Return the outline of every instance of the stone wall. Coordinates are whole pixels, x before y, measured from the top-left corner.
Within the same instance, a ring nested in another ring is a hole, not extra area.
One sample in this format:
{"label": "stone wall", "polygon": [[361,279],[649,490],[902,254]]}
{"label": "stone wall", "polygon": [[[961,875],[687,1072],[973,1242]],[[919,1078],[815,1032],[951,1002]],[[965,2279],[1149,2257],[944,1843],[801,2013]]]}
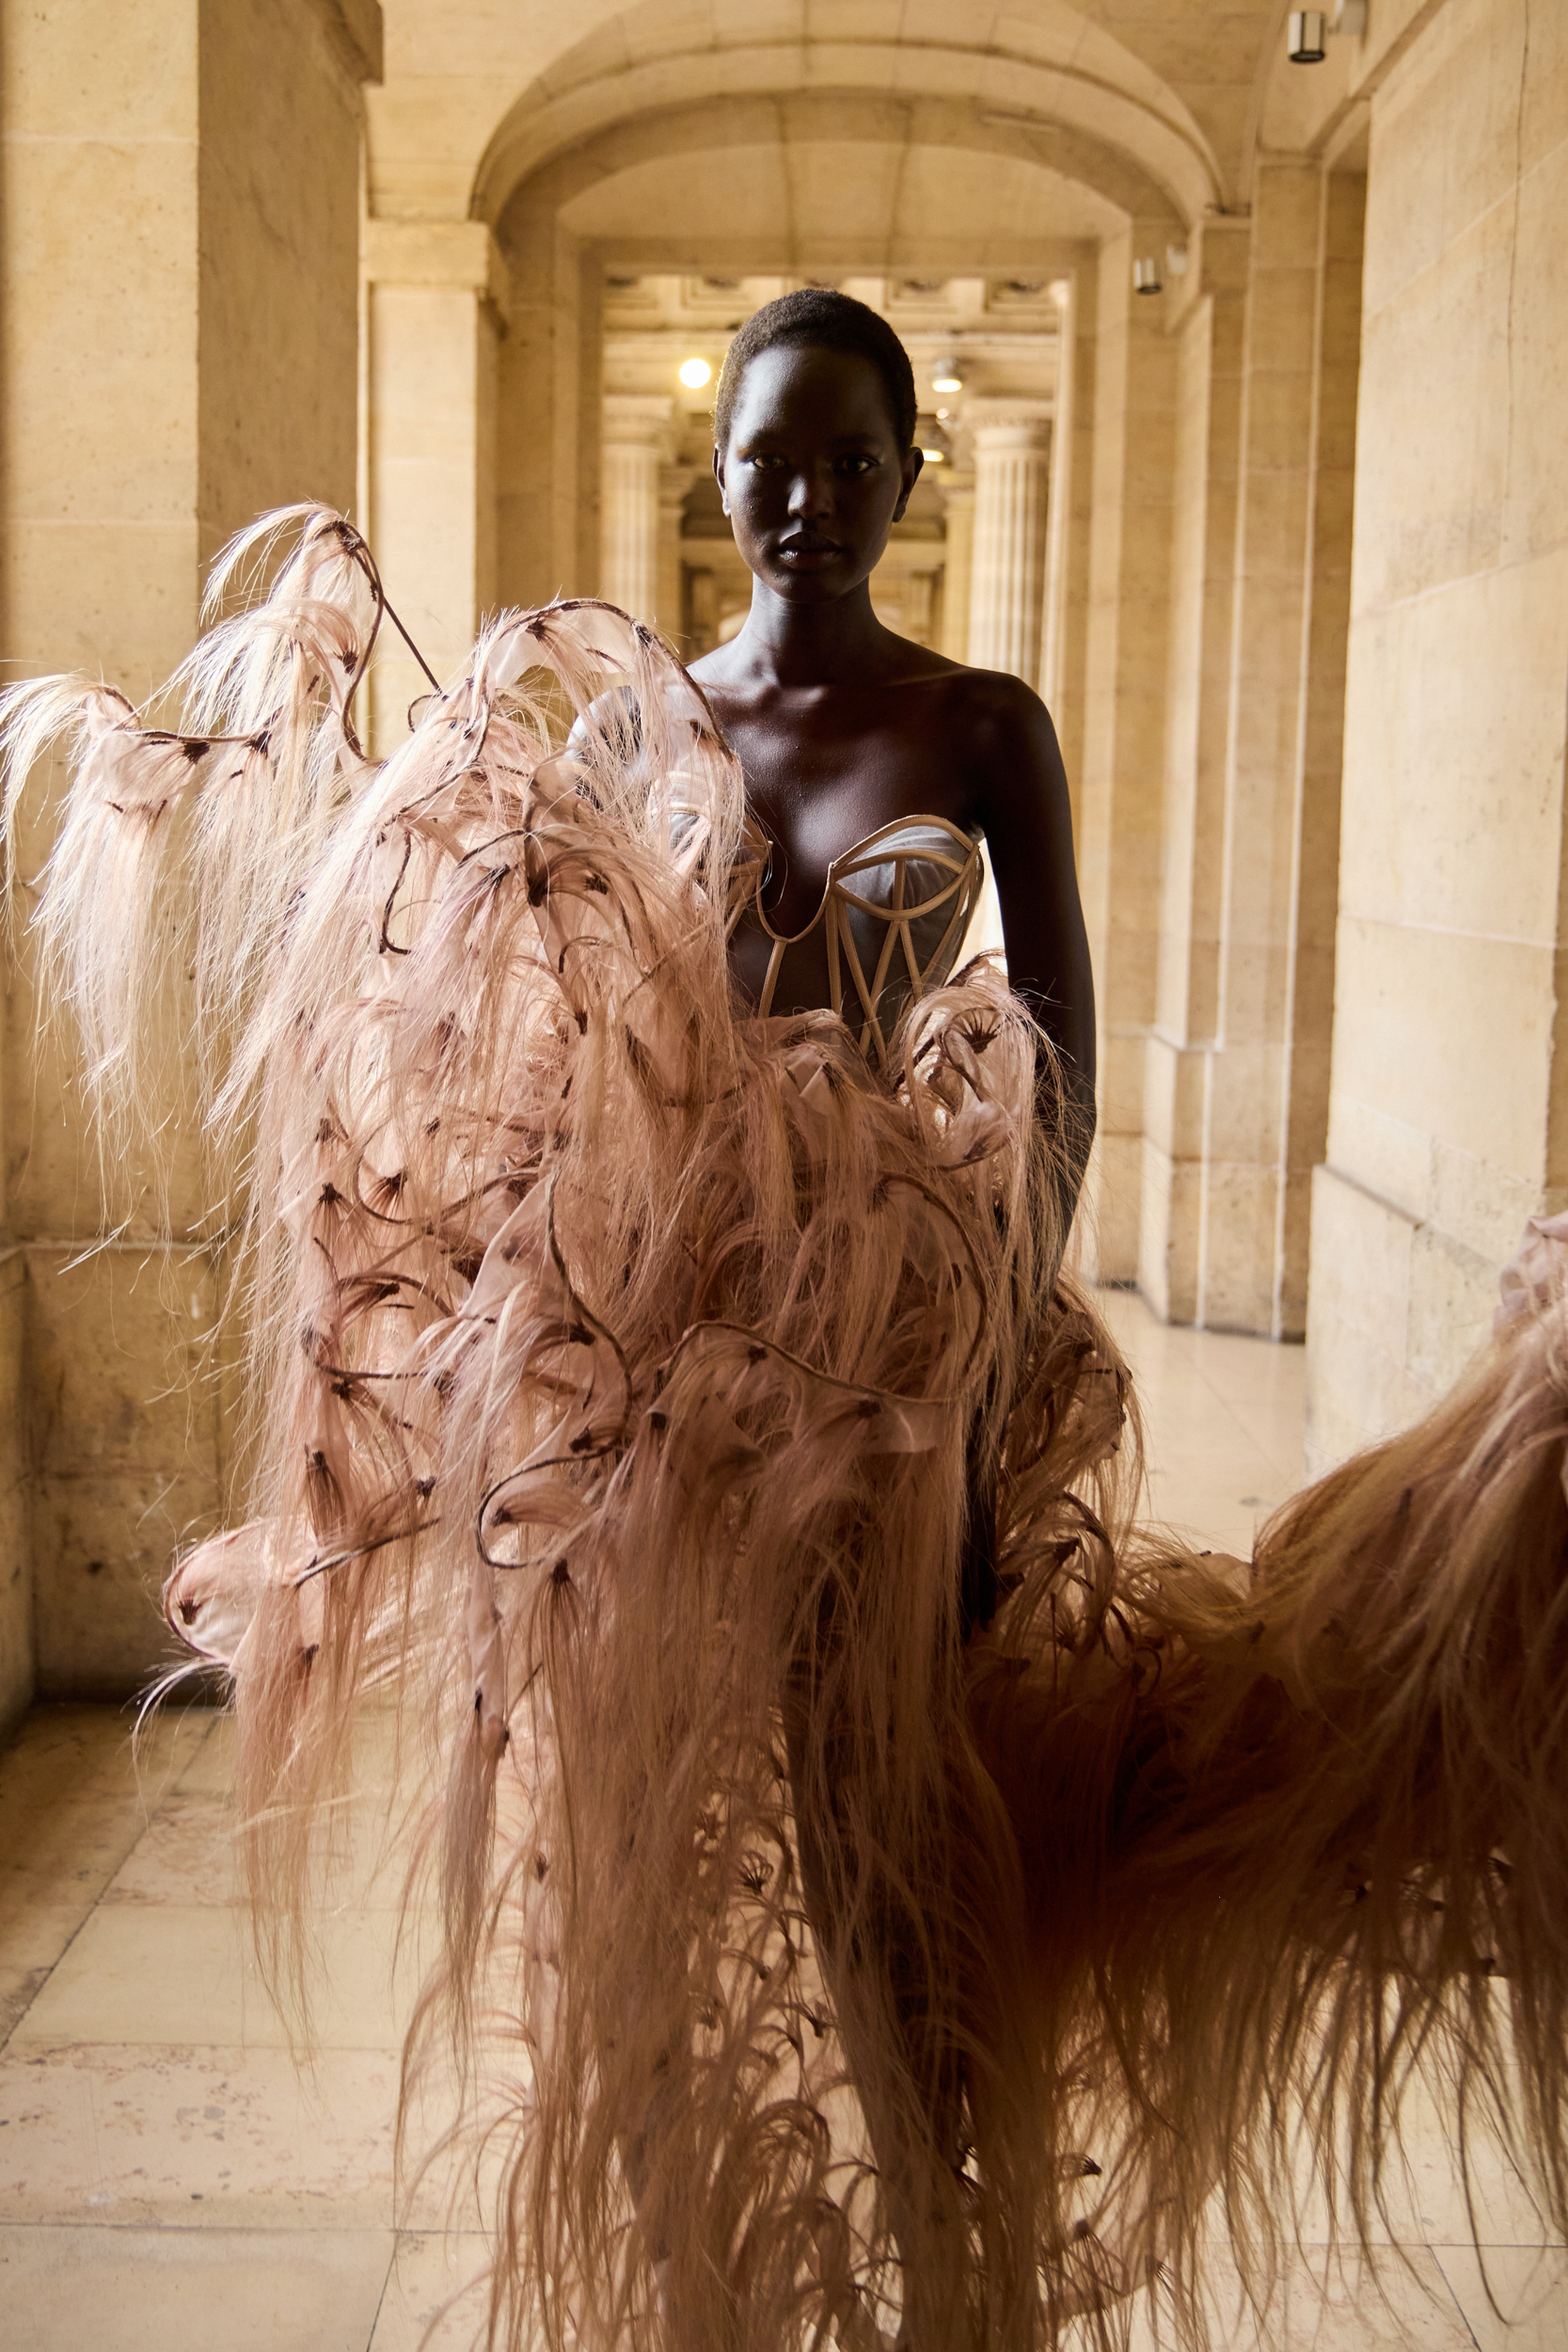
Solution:
{"label": "stone wall", "polygon": [[[9,676],[80,666],[143,698],[194,642],[206,561],[230,532],[262,507],[313,495],[348,505],[355,488],[359,75],[374,69],[380,13],[364,0],[128,0],[114,8],[71,0],[42,8],[8,3],[1,11],[0,305],[5,318],[3,650]],[[11,971],[5,1035],[4,1257],[0,1257],[0,1485],[8,1512],[0,1546],[0,1715],[40,1689],[104,1694],[134,1691],[167,1648],[152,1602],[176,1541],[213,1523],[225,1503],[229,1467],[219,1367],[205,1357],[225,1275],[220,1248],[203,1234],[199,1144],[184,1121],[166,1197],[146,1167],[101,1166],[84,1132],[72,1040],[57,1035],[37,1052],[26,948]],[[54,798],[43,788],[16,842],[22,876],[36,876],[52,837]],[[109,1248],[76,1263],[104,1226],[117,1233]]]}
{"label": "stone wall", "polygon": [[1450,0],[1413,42],[1373,101],[1368,199],[1332,1095],[1326,1162],[1315,1179],[1309,1326],[1309,1450],[1320,1465],[1412,1418],[1453,1377],[1488,1326],[1497,1273],[1529,1212],[1568,1200],[1568,1083],[1562,988],[1564,716],[1568,659],[1568,469],[1561,398],[1568,374],[1568,289],[1560,248],[1568,209],[1568,15],[1512,0]]}

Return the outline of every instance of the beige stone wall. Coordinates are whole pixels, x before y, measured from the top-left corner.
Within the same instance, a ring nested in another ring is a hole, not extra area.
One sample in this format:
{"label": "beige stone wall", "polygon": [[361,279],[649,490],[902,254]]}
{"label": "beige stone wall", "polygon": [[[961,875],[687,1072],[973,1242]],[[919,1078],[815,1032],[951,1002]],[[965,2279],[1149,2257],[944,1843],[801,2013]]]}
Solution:
{"label": "beige stone wall", "polygon": [[[5,554],[0,625],[8,675],[81,666],[145,697],[192,644],[206,558],[233,527],[264,506],[312,494],[347,504],[354,495],[359,41],[380,18],[360,0],[269,0],[242,10],[214,0],[130,0],[111,10],[78,0],[41,8],[7,3],[1,14],[0,207]],[[35,1668],[43,1689],[123,1692],[137,1686],[166,1647],[151,1601],[176,1539],[211,1525],[224,1503],[228,1463],[215,1378],[189,1381],[194,1348],[215,1322],[222,1262],[197,1235],[203,1204],[196,1136],[183,1133],[166,1204],[141,1169],[116,1166],[105,1184],[84,1130],[71,1041],[55,1039],[36,1058],[26,951],[10,972],[5,1038],[5,1272],[0,1286],[0,1400],[6,1410],[0,1478],[13,1513],[0,1552],[0,1711],[24,1696]],[[54,827],[44,795],[17,842],[24,876],[39,871]],[[82,1266],[71,1263],[107,1222],[120,1238]]]}
{"label": "beige stone wall", "polygon": [[1568,285],[1560,260],[1568,205],[1568,16],[1514,0],[1452,0],[1427,23],[1373,101],[1367,205],[1363,337],[1330,1129],[1314,1199],[1308,1331],[1310,1449],[1320,1464],[1416,1415],[1454,1375],[1487,1326],[1497,1272],[1529,1211],[1568,1199],[1568,1074],[1562,1029],[1564,677],[1568,677],[1568,473],[1561,392],[1568,373]]}
{"label": "beige stone wall", "polygon": [[0,1728],[9,1724],[30,1698],[36,1682],[31,1527],[31,1465],[25,1438],[26,1403],[23,1379],[26,1301],[26,1266],[23,1252],[12,1245],[0,1253]]}
{"label": "beige stone wall", "polygon": [[346,505],[354,494],[356,435],[358,89],[340,66],[316,0],[249,0],[237,8],[217,3],[201,10],[198,102],[198,282],[197,292],[198,509],[202,562],[233,532],[269,506],[310,497]]}

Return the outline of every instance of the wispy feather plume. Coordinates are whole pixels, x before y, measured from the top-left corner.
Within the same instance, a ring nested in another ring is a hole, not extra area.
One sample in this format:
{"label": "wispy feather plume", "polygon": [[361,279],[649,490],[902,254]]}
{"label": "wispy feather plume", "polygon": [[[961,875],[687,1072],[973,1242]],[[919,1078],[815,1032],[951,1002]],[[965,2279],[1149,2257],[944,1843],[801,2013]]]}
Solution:
{"label": "wispy feather plume", "polygon": [[647,629],[592,602],[500,615],[380,769],[358,751],[352,699],[385,600],[362,542],[324,509],[296,509],[235,543],[225,582],[282,558],[265,601],[218,627],[181,673],[189,735],[144,728],[108,689],[41,680],[3,706],[14,792],[55,736],[76,764],[38,920],[55,986],[78,1012],[104,1119],[148,1118],[138,1041],[176,937],[197,971],[210,1116],[252,1138],[241,1165],[256,1242],[246,1391],[257,1416],[250,1520],[178,1565],[165,1598],[172,1629],[232,1676],[256,1915],[281,1977],[360,1693],[394,1677],[448,1762],[425,1835],[448,1936],[406,2058],[410,2086],[445,2031],[470,2058],[471,2123],[501,2145],[488,2340],[590,2352],[965,2344],[984,2352],[1123,2342],[1134,2291],[1154,2290],[1179,2341],[1202,2342],[1202,2227],[1219,2210],[1259,2302],[1298,2195],[1292,2134],[1369,2243],[1418,2058],[1440,2063],[1460,2143],[1482,2113],[1506,2130],[1559,2228],[1568,2217],[1562,2087],[1568,2078],[1568,1237],[1542,1230],[1513,1282],[1513,1316],[1471,1381],[1418,1430],[1344,1467],[1275,1516],[1248,1563],[1210,1559],[1137,1519],[1142,1461],[1126,1371],[1093,1305],[1061,1271],[1066,1121],[1036,1027],[985,961],[910,1006],[877,1066],[832,1013],[753,1019],[732,988],[725,946],[757,871],[738,771],[697,688]]}

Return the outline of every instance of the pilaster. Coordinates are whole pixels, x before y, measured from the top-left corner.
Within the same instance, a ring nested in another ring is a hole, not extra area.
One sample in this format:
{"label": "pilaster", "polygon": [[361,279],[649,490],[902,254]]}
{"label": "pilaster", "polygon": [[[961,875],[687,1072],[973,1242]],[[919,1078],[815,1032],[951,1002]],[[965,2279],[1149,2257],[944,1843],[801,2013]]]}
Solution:
{"label": "pilaster", "polygon": [[[461,660],[497,593],[496,523],[497,350],[504,326],[505,269],[488,228],[476,222],[370,221],[364,242],[368,329],[370,536],[392,603],[435,675],[444,682]],[[373,741],[385,755],[405,732],[408,709],[429,682],[403,641],[388,628],[378,644],[371,677]]]}
{"label": "pilaster", "polygon": [[601,455],[601,526],[600,595],[645,623],[657,621],[659,581],[660,471],[673,454],[674,404],[670,395],[629,393],[604,396]]}
{"label": "pilaster", "polygon": [[973,586],[975,498],[974,469],[964,466],[944,473],[941,486],[945,530],[942,652],[948,658],[964,663],[970,660],[970,619]]}

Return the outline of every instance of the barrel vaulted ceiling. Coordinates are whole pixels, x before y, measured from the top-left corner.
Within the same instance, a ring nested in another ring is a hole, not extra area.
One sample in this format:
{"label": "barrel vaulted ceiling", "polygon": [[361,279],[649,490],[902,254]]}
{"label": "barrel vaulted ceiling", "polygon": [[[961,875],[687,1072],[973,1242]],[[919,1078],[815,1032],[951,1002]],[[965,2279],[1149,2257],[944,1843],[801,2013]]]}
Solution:
{"label": "barrel vaulted ceiling", "polygon": [[[904,144],[992,151],[1084,187],[1120,211],[1185,219],[1243,205],[1282,52],[1286,0],[1019,0],[998,8],[974,0],[643,0],[632,8],[601,0],[386,0],[386,82],[370,93],[371,204],[382,218],[498,218],[519,185],[573,155],[586,157],[629,125],[700,110],[707,119],[704,152],[723,149],[722,114],[770,103],[779,110],[774,136],[814,135],[791,104],[828,98],[903,107],[910,118]],[[1379,8],[1402,18],[1424,13],[1422,0],[1379,0]]]}

